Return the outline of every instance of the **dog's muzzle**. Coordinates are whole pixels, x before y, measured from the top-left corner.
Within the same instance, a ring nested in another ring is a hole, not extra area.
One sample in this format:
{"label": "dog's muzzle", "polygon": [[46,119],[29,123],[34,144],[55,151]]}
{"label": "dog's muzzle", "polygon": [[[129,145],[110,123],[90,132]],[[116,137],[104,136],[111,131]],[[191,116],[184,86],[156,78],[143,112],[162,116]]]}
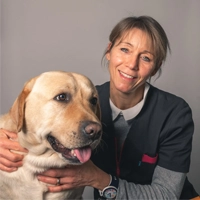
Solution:
{"label": "dog's muzzle", "polygon": [[81,124],[79,128],[80,132],[79,140],[81,140],[80,143],[82,144],[81,147],[75,147],[72,149],[67,148],[58,141],[55,137],[50,134],[48,135],[47,139],[51,146],[56,152],[61,153],[64,158],[70,161],[72,162],[70,163],[83,163],[87,162],[90,158],[91,157],[92,149],[93,149],[97,146],[100,141],[102,133],[101,125],[95,122],[87,121],[79,123]]}

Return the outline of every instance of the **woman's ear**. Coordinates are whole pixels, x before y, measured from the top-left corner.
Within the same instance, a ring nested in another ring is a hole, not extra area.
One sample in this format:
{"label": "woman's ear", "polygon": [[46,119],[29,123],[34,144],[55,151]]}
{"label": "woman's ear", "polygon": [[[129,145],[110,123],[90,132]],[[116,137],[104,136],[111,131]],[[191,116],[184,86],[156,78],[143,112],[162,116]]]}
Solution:
{"label": "woman's ear", "polygon": [[107,47],[106,54],[106,59],[109,60],[110,60],[110,52],[112,44],[110,41]]}

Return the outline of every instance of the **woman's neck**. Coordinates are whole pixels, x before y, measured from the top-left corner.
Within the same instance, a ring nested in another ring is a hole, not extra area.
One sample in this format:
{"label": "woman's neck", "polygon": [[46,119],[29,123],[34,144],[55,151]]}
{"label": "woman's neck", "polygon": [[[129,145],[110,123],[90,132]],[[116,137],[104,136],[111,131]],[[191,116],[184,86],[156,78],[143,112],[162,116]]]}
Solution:
{"label": "woman's neck", "polygon": [[140,102],[143,98],[144,93],[145,85],[142,85],[133,92],[129,93],[124,93],[120,91],[115,89],[110,86],[110,98],[112,102],[113,102],[116,107],[122,110],[124,110],[133,107]]}

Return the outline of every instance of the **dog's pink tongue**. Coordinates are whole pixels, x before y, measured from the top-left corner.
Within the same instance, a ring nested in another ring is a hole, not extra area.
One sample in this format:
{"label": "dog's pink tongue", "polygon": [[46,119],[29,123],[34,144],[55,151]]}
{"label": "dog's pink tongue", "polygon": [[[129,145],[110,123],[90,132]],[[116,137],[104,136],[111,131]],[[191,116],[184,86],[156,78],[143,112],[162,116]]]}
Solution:
{"label": "dog's pink tongue", "polygon": [[74,151],[77,157],[81,163],[85,163],[86,162],[90,159],[92,150],[91,149],[90,147],[87,147],[79,149],[74,149]]}

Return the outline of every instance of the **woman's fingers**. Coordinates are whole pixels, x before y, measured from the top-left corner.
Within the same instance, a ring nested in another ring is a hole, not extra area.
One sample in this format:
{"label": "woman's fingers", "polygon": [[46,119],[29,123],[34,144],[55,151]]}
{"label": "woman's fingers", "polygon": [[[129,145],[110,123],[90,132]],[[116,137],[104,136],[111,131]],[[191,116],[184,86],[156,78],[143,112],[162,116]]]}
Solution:
{"label": "woman's fingers", "polygon": [[0,170],[8,172],[11,172],[17,170],[18,167],[22,166],[22,161],[24,157],[25,156],[21,154],[27,153],[28,151],[22,147],[20,145],[17,141],[17,134],[3,129],[0,129]]}
{"label": "woman's fingers", "polygon": [[7,138],[9,138],[16,139],[17,137],[17,133],[11,132],[4,129],[0,129],[0,133],[3,133],[3,134],[0,134],[0,137],[4,134],[5,136],[6,134]]}
{"label": "woman's fingers", "polygon": [[[18,143],[11,141],[8,139],[6,141],[3,139],[1,140],[0,141],[0,158],[2,158],[2,157],[12,162],[22,161],[20,160],[22,160],[24,156],[20,154],[21,151],[22,152],[27,152],[27,150],[23,149]],[[12,152],[12,150],[17,151],[19,151],[19,155],[18,153]]]}
{"label": "woman's fingers", "polygon": [[[90,167],[92,166],[93,167],[94,166],[92,162],[90,161],[88,161],[88,162],[81,165],[68,166],[64,168],[60,169],[51,169],[37,176],[39,181],[44,182],[48,184],[50,184],[48,188],[50,192],[57,192],[68,189],[76,188],[82,186],[88,185],[88,181],[89,183],[91,179],[91,171],[92,171]],[[59,185],[57,184],[59,181]],[[89,176],[88,174],[89,172]]]}
{"label": "woman's fingers", "polygon": [[68,184],[61,184],[63,185],[53,186],[49,186],[48,189],[49,192],[59,192],[64,190],[71,189],[71,186],[70,188]]}
{"label": "woman's fingers", "polygon": [[59,178],[53,177],[51,177],[39,175],[37,177],[39,181],[41,181],[48,184],[49,185],[50,183],[50,186],[48,188],[49,192],[59,192],[63,190],[70,189],[74,187],[72,178],[70,177]]}
{"label": "woman's fingers", "polygon": [[18,152],[28,153],[28,150],[22,147],[18,142],[10,140],[12,144],[12,149],[10,150],[20,151]]}
{"label": "woman's fingers", "polygon": [[1,138],[0,141],[0,147],[6,149],[17,151],[26,153],[28,152],[27,149],[24,148],[20,146],[20,145],[17,141],[13,141],[9,139]]}
{"label": "woman's fingers", "polygon": [[[8,150],[2,150],[2,152],[0,147],[0,163],[6,165],[7,167],[11,167],[15,166],[16,167],[21,166],[22,161],[23,159],[23,155],[19,155],[19,154],[12,153]],[[2,153],[6,152],[5,153],[5,154]]]}
{"label": "woman's fingers", "polygon": [[3,129],[0,129],[0,147],[3,148],[17,151],[22,152],[28,153],[26,152],[28,152],[27,149],[26,149],[22,147],[21,146],[18,142],[17,139],[17,134]]}
{"label": "woman's fingers", "polygon": [[54,178],[46,176],[42,176],[38,175],[37,177],[39,181],[43,181],[42,182],[50,184],[55,186],[57,183],[57,178]]}
{"label": "woman's fingers", "polygon": [[13,172],[17,170],[18,169],[14,167],[10,168],[9,168],[4,165],[3,166],[0,162],[0,170],[7,172]]}
{"label": "woman's fingers", "polygon": [[23,156],[18,154],[12,153],[8,150],[2,149],[0,147],[0,170],[10,172],[17,170],[17,168],[23,165],[22,158],[23,160]]}
{"label": "woman's fingers", "polygon": [[17,170],[17,168],[22,166],[22,164],[23,164],[21,160],[19,161],[14,162],[10,162],[10,161],[2,157],[0,157],[0,170],[8,172],[12,172]]}
{"label": "woman's fingers", "polygon": [[14,153],[7,149],[4,149],[0,148],[0,170],[8,172],[12,172],[16,170],[17,170],[17,168],[22,166],[23,164],[22,160],[24,156],[19,154]]}
{"label": "woman's fingers", "polygon": [[50,169],[46,171],[41,174],[43,176],[52,177],[54,178],[59,177],[72,176],[72,173],[74,173],[74,170],[79,166],[74,166],[73,169],[68,168],[70,167],[62,168],[58,168]]}

